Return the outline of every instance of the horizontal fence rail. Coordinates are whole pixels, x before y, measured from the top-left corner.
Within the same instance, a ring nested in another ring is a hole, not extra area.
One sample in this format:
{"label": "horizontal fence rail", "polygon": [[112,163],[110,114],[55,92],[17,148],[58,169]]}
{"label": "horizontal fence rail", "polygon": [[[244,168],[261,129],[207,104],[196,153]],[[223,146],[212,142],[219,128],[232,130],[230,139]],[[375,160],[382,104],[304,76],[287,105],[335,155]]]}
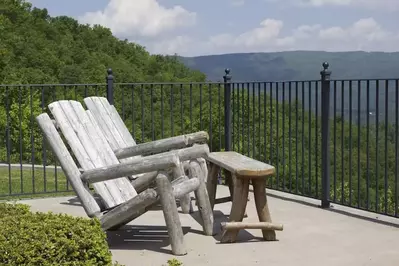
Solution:
{"label": "horizontal fence rail", "polygon": [[267,180],[268,188],[322,200],[322,206],[327,207],[330,202],[386,215],[398,217],[399,118],[399,79],[373,80],[330,80],[329,64],[324,64],[320,80],[265,82],[235,82],[228,69],[223,82],[181,83],[116,83],[110,70],[104,84],[48,85],[0,85],[2,105],[0,109],[1,119],[0,124],[3,140],[0,150],[0,197],[64,192],[72,190],[52,153],[48,148],[34,118],[42,112],[49,112],[48,105],[56,100],[75,100],[83,103],[84,97],[95,96],[106,97],[116,108],[137,143],[141,143],[202,130],[207,131],[210,137],[209,146],[211,151],[232,150],[275,166],[277,172]]}

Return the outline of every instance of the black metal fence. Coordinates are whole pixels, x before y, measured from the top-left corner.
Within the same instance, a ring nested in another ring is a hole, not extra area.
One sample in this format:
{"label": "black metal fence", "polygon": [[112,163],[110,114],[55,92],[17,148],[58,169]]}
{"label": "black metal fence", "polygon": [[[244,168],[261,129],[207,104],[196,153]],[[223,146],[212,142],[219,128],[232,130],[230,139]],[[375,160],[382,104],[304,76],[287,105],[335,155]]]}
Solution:
{"label": "black metal fence", "polygon": [[83,102],[83,98],[94,95],[106,97],[117,109],[136,141],[140,143],[205,129],[210,135],[209,147],[212,151],[233,150],[276,166],[276,174],[268,179],[268,187],[274,189],[305,196],[320,199],[323,207],[328,207],[330,202],[398,217],[398,174],[399,158],[398,153],[399,79],[383,80],[330,80],[331,73],[328,69],[328,64],[324,63],[319,80],[266,82],[235,82],[227,69],[223,82],[185,83],[114,83],[112,71],[108,71],[105,84],[1,85],[0,129],[4,136],[0,151],[0,197],[70,191],[71,188],[43,138],[34,118],[42,112],[48,112],[47,105],[55,100],[72,99]]}

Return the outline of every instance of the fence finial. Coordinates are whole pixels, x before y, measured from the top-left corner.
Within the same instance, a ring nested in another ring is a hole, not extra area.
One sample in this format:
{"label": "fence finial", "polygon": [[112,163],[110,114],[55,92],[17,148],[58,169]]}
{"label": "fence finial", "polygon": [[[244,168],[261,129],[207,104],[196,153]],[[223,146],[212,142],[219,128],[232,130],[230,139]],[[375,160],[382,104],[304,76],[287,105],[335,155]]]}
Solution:
{"label": "fence finial", "polygon": [[113,74],[113,72],[111,68],[110,67],[107,71],[108,77],[112,76]]}
{"label": "fence finial", "polygon": [[232,78],[231,74],[230,76],[230,71],[232,71],[228,68],[226,68],[225,71],[225,75],[223,76],[224,80],[224,82],[230,82]]}
{"label": "fence finial", "polygon": [[329,63],[327,62],[323,62],[323,64],[322,65],[325,71],[328,70],[329,66]]}

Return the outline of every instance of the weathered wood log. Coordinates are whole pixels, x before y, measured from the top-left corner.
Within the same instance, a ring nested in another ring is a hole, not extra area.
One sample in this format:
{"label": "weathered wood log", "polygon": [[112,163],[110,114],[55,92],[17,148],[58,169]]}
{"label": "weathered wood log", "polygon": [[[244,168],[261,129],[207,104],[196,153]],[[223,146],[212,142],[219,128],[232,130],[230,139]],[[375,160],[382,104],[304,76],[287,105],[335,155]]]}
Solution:
{"label": "weathered wood log", "polygon": [[206,185],[201,175],[203,174],[200,166],[198,160],[190,160],[190,178],[192,179],[196,178],[199,179],[200,184],[197,190],[195,190],[195,194],[198,204],[197,204],[200,212],[203,223],[203,227],[205,235],[213,235],[213,225],[214,221],[213,212],[207,191]]}
{"label": "weathered wood log", "polygon": [[[265,178],[261,179],[252,179],[254,193],[255,203],[260,223],[261,222],[265,222],[272,223],[271,215],[269,209],[267,201],[266,188],[266,182]],[[267,230],[262,230],[262,232],[264,239],[268,241],[272,241],[276,240],[276,235],[275,231]]]}
{"label": "weathered wood log", "polygon": [[187,135],[183,135],[149,142],[132,146],[125,148],[118,149],[114,151],[115,155],[120,159],[122,159],[134,156],[141,155],[145,156],[147,155],[160,153],[176,149],[184,148],[194,143],[199,143],[206,142],[209,138],[208,134],[202,131]]}
{"label": "weathered wood log", "polygon": [[188,145],[199,144],[203,143],[207,143],[209,140],[209,135],[207,132],[203,131],[198,131],[200,132],[196,132],[188,134],[185,135],[187,139]]}
{"label": "weathered wood log", "polygon": [[[101,135],[101,132],[95,130],[91,121],[80,102],[74,101],[59,101],[59,104],[63,110],[71,125],[80,140],[81,143],[89,156],[89,160],[93,163],[95,169],[96,168],[119,163],[119,161],[113,153],[111,148]],[[111,195],[117,204],[123,203],[137,195],[137,193],[127,178],[122,177],[112,180],[108,180],[104,182],[106,188],[110,191]],[[98,186],[100,183],[96,183],[94,187]],[[69,145],[76,145],[74,142]],[[84,170],[90,170],[89,168]]]}
{"label": "weathered wood log", "polygon": [[183,255],[188,254],[184,243],[184,237],[182,228],[178,213],[174,194],[173,196],[172,186],[168,179],[166,175],[160,173],[156,178],[157,189],[160,199],[162,206],[164,216],[170,240],[172,249],[172,253],[175,255]]}
{"label": "weathered wood log", "polygon": [[271,230],[275,230],[282,231],[283,229],[283,225],[279,224],[275,224],[266,222],[222,222],[221,225],[222,230],[231,230],[250,229],[254,229]]}
{"label": "weathered wood log", "polygon": [[214,209],[214,205],[217,204],[218,204],[216,197],[217,184],[218,180],[217,181],[217,176],[220,170],[220,167],[216,164],[210,163],[210,171],[208,172],[207,183],[207,188],[210,201],[212,210]]}
{"label": "weathered wood log", "polygon": [[[191,202],[191,198],[189,194],[184,194],[179,198],[180,202],[180,204],[183,213],[187,214],[191,213],[193,209],[192,206]],[[179,164],[174,168],[173,169],[173,174],[174,178],[179,178],[181,177],[186,180],[190,179],[186,176],[185,175],[183,166],[179,161]]]}
{"label": "weathered wood log", "polygon": [[197,159],[202,171],[202,177],[205,183],[207,182],[208,172],[208,168],[206,160],[203,158],[197,158]]}
{"label": "weathered wood log", "polygon": [[[169,156],[172,154],[176,154],[182,162],[185,161],[193,159],[202,157],[206,157],[209,153],[209,146],[206,144],[202,144],[200,145],[196,145],[191,147],[179,149],[177,150],[168,151],[163,153],[152,155],[149,156]],[[131,155],[127,156],[128,157]]]}
{"label": "weathered wood log", "polygon": [[[101,143],[105,143],[103,145],[109,149],[112,153],[117,161],[118,162],[127,162],[132,161],[132,158],[131,158],[124,160],[119,160],[113,153],[113,149],[110,147],[112,147],[108,141],[102,129],[98,124],[96,118],[95,120],[94,116],[90,110],[86,110],[85,112],[87,115],[92,124],[92,130],[94,130],[98,135],[101,141]],[[128,176],[127,178],[130,180],[142,175],[136,175],[134,176]]]}
{"label": "weathered wood log", "polygon": [[[91,160],[89,160],[90,157],[86,150],[80,141],[79,137],[70,124],[66,115],[60,105],[63,101],[58,101],[48,105],[50,111],[53,115],[59,126],[63,135],[68,143],[73,153],[81,166],[84,170],[93,169],[96,167]],[[105,204],[107,208],[111,208],[121,203],[120,198],[114,198],[111,194],[111,190],[110,192],[103,182],[98,184],[94,185],[96,192],[102,197]]]}
{"label": "weathered wood log", "polygon": [[89,217],[95,217],[100,215],[101,210],[95,199],[91,194],[89,190],[82,182],[80,178],[80,172],[68,150],[61,138],[49,116],[46,112],[36,117],[36,121],[37,121],[43,133],[45,139],[48,143],[51,149],[60,163],[62,168],[70,183],[75,192],[81,201],[84,209],[86,213]]}
{"label": "weathered wood log", "polygon": [[[229,218],[229,222],[242,222],[245,213],[247,202],[248,195],[249,191],[249,179],[237,179],[236,182],[233,196],[233,200],[230,214]],[[238,234],[239,230],[231,230],[227,231],[223,231],[221,239],[221,243],[231,243],[235,242]]]}
{"label": "weathered wood log", "polygon": [[255,177],[261,177],[261,178],[275,173],[275,167],[248,157],[236,152],[213,152],[208,155],[207,160],[218,165],[232,173],[232,174],[243,178],[247,178],[251,179]]}
{"label": "weathered wood log", "polygon": [[138,194],[148,188],[151,183],[155,182],[155,179],[158,174],[158,170],[153,172],[146,173],[142,174],[139,178],[137,178],[132,181],[131,182]]}
{"label": "weathered wood log", "polygon": [[175,185],[172,182],[173,189],[173,193],[176,199],[182,197],[182,195],[187,195],[189,192],[194,191],[198,189],[200,185],[200,181],[196,178],[191,178],[193,179],[186,180]]}
{"label": "weathered wood log", "polygon": [[153,189],[147,189],[147,190],[139,194],[132,199],[116,207],[105,214],[100,218],[101,225],[104,230],[107,230],[116,226],[116,225],[123,224],[127,222],[136,218],[145,212],[145,208],[157,202],[158,198],[158,193]]}
{"label": "weathered wood log", "polygon": [[144,157],[139,161],[124,163],[108,166],[86,171],[81,175],[81,179],[86,182],[93,183],[109,180],[115,178],[122,177],[133,174],[138,174],[142,173],[151,172],[155,170],[163,170],[167,168],[174,167],[179,164],[179,158],[175,155],[170,156],[154,157],[150,156]]}

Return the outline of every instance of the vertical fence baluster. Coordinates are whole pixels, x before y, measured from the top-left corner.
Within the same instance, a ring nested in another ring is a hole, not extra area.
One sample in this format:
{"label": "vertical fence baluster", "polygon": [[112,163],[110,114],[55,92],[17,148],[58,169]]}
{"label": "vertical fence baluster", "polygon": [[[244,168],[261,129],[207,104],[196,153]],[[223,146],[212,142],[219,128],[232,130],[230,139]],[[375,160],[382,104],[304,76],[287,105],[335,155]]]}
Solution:
{"label": "vertical fence baluster", "polygon": [[298,189],[299,185],[298,180],[298,170],[299,172],[298,166],[299,162],[298,149],[298,142],[299,144],[298,137],[298,130],[299,110],[299,96],[298,85],[298,81],[296,81],[295,84],[295,116],[296,120],[295,129],[295,166],[295,174],[296,172],[295,179],[295,185],[296,183],[295,189],[295,193],[298,194]]}
{"label": "vertical fence baluster", "polygon": [[344,204],[344,198],[345,200],[344,193],[344,177],[345,179],[344,172],[344,159],[345,155],[344,144],[344,123],[345,117],[344,94],[345,81],[341,81],[341,112],[342,116],[341,121],[341,165],[341,204]]}
{"label": "vertical fence baluster", "polygon": [[323,65],[324,70],[321,71],[322,89],[322,204],[321,202],[322,208],[328,208],[330,205],[330,148],[330,119],[329,115],[330,107],[330,76],[332,72],[328,71],[329,65],[326,61]]}
{"label": "vertical fence baluster", "polygon": [[395,90],[395,163],[395,194],[395,210],[394,214],[397,218],[398,216],[398,212],[399,208],[398,204],[399,192],[399,144],[399,79],[394,82],[396,83]]}
{"label": "vertical fence baluster", "polygon": [[337,81],[334,81],[334,94],[333,113],[334,113],[333,117],[334,121],[333,142],[334,153],[333,151],[334,157],[334,172],[333,191],[334,191],[333,196],[333,201],[336,202],[337,198],[336,196],[337,192],[337,166],[336,168],[337,162],[337,115]]}
{"label": "vertical fence baluster", "polygon": [[[181,135],[185,133],[184,129],[183,110],[184,110],[183,105],[184,104],[183,97],[183,84],[180,84],[180,118],[181,126],[180,124],[181,128],[180,133]],[[212,140],[212,138],[209,139]]]}
{"label": "vertical fence baluster", "polygon": [[231,141],[232,137],[231,133],[231,81],[232,77],[230,74],[230,69],[226,69],[225,71],[225,75],[223,76],[224,80],[224,105],[225,125],[225,150],[230,152],[231,148]]}
{"label": "vertical fence baluster", "polygon": [[385,79],[385,119],[384,117],[385,123],[385,127],[384,154],[385,165],[384,178],[384,214],[387,214],[388,210],[388,129],[389,119],[388,115],[389,111],[388,107],[389,107],[388,101],[389,91],[389,81]]}
{"label": "vertical fence baluster", "polygon": [[379,208],[379,160],[379,80],[376,80],[376,118],[375,122],[376,128],[376,152],[375,150],[376,158],[376,163],[375,161],[376,169],[376,173],[375,177],[376,179],[375,184],[376,188],[376,192],[375,201],[376,199],[375,211],[378,212]]}
{"label": "vertical fence baluster", "polygon": [[[163,140],[164,136],[164,119],[165,121],[164,116],[164,90],[163,85],[162,83],[160,88],[161,92],[161,137]],[[191,89],[190,91],[190,103],[191,101]],[[192,119],[190,116],[190,120],[192,121]],[[192,122],[191,123],[192,125]]]}
{"label": "vertical fence baluster", "polygon": [[370,136],[370,80],[367,80],[366,87],[366,169],[367,173],[366,184],[366,193],[367,209],[371,208],[370,207],[370,144],[369,140]]}
{"label": "vertical fence baluster", "polygon": [[358,197],[357,204],[358,202],[357,207],[360,208],[361,204],[360,182],[361,182],[360,178],[361,174],[360,159],[360,146],[361,136],[360,138],[361,132],[361,82],[359,79],[358,84],[358,94],[357,98],[358,104],[358,110],[357,114],[358,118],[358,122],[357,126],[358,128],[357,149],[358,154],[357,155],[358,160],[357,163],[358,169],[357,167],[358,177],[358,181],[357,179],[358,184],[357,189],[358,190],[357,197]]}
{"label": "vertical fence baluster", "polygon": [[285,86],[285,82],[282,82],[282,99],[281,103],[282,107],[282,173],[283,177],[282,184],[283,185],[282,190],[285,192],[286,177],[285,176],[286,172],[285,171],[286,166],[285,149],[285,92],[286,88]]}
{"label": "vertical fence baluster", "polygon": [[213,130],[212,123],[212,83],[209,83],[208,88],[208,92],[209,110],[209,134],[210,142],[209,140],[210,151],[213,151],[213,144],[212,146],[213,141],[213,137],[212,130]]}
{"label": "vertical fence baluster", "polygon": [[135,112],[136,108],[135,107],[135,96],[134,92],[135,88],[134,83],[131,88],[131,93],[132,109],[132,134],[131,132],[133,139],[135,139],[137,141],[135,134]]}
{"label": "vertical fence baluster", "polygon": [[352,169],[353,171],[352,156],[352,110],[353,110],[352,106],[353,96],[352,98],[353,87],[352,80],[350,80],[349,83],[349,166],[348,164],[349,170],[349,206],[352,206]]}
{"label": "vertical fence baluster", "polygon": [[19,94],[18,96],[19,114],[19,139],[20,147],[19,145],[20,154],[19,158],[20,162],[20,183],[21,181],[20,188],[20,193],[22,194],[24,190],[23,181],[23,144],[22,125],[22,90],[21,86],[18,86],[18,90]]}
{"label": "vertical fence baluster", "polygon": [[292,134],[291,130],[292,118],[292,112],[291,108],[292,102],[292,91],[291,93],[292,87],[292,83],[290,82],[288,83],[289,89],[289,95],[288,104],[289,124],[288,129],[289,137],[288,135],[289,152],[288,156],[289,156],[288,162],[289,166],[289,192],[292,192]]}

